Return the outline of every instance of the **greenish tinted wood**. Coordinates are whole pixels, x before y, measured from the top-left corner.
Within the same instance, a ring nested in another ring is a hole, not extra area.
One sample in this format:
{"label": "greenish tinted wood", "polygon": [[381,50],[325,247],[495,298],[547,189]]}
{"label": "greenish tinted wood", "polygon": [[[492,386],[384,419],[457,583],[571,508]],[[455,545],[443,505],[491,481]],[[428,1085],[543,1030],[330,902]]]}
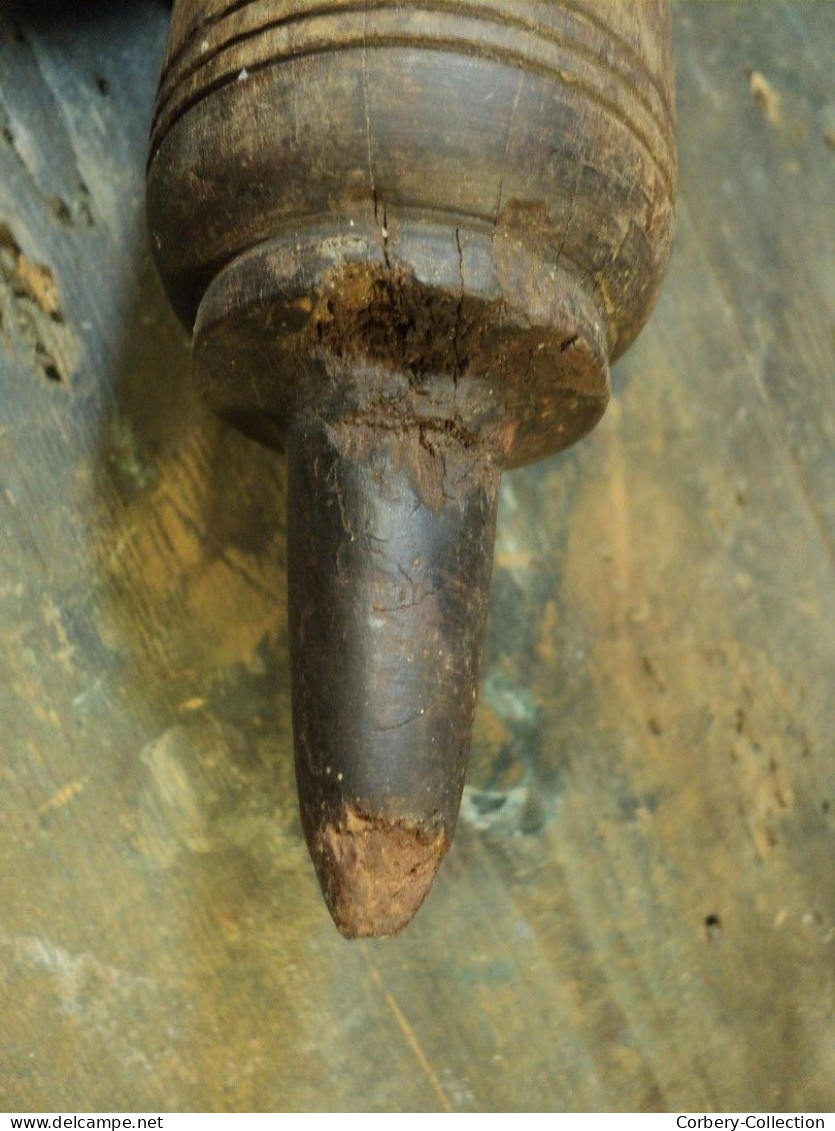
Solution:
{"label": "greenish tinted wood", "polygon": [[[457,842],[419,919],[393,943],[345,944],[323,909],[296,818],[290,749],[282,462],[206,418],[187,389],[187,349],[150,269],[141,213],[146,135],[167,17],[162,5],[96,5],[95,15],[0,21],[0,904],[0,1109],[720,1109],[830,1110],[833,1105],[835,850],[835,596],[832,561],[833,263],[830,201],[835,198],[832,57],[835,33],[826,5],[678,5],[680,237],[670,276],[651,324],[617,371],[615,400],[595,436],[556,461],[506,477],[500,514],[492,615],[472,769]],[[752,68],[780,98],[777,123],[751,95]]]}

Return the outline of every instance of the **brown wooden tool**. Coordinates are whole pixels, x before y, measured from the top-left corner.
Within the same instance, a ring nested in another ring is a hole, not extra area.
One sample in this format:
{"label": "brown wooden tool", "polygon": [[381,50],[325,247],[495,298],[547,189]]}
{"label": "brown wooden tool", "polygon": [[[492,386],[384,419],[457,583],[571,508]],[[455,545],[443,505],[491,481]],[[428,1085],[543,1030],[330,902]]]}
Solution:
{"label": "brown wooden tool", "polygon": [[500,474],[565,448],[594,427],[608,403],[610,364],[635,338],[652,306],[670,253],[675,187],[669,0],[422,0],[178,0],[159,93],[148,170],[148,210],[152,244],[171,302],[194,335],[193,368],[197,388],[222,417],[264,442],[287,451],[289,462],[289,585],[296,761],[303,827],[328,906],[345,935],[387,935],[404,927],[422,902],[453,835],[464,780],[485,625]]}

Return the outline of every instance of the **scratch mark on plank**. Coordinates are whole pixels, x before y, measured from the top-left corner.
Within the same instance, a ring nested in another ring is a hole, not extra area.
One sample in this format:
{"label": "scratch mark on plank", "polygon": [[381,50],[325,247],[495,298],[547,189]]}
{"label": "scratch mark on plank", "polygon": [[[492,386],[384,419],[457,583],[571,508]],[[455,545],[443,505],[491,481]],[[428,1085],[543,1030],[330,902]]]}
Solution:
{"label": "scratch mark on plank", "polygon": [[38,808],[36,812],[39,817],[58,809],[66,805],[84,789],[85,784],[83,778],[69,783],[61,788],[51,797]]}
{"label": "scratch mark on plank", "polygon": [[386,988],[377,969],[371,961],[366,958],[370,974],[375,984],[393,1015],[411,1050],[427,1077],[436,1095],[443,1110],[451,1114],[454,1110],[438,1077],[428,1059],[415,1033],[391,992]]}

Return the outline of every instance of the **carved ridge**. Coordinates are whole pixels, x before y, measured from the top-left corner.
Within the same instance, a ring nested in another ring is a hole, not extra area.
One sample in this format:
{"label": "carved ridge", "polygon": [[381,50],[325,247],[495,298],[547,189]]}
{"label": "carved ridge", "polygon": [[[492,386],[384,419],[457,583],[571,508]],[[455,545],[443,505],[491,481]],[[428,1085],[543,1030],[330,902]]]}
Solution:
{"label": "carved ridge", "polygon": [[[671,136],[646,107],[620,73],[597,60],[600,68],[630,100],[638,102],[658,136],[665,153],[659,154],[649,135],[610,95],[566,68],[531,56],[522,46],[517,48],[472,39],[463,34],[446,36],[406,30],[386,34],[376,33],[364,24],[337,37],[333,33],[306,41],[289,43],[277,50],[274,46],[266,56],[247,62],[238,58],[228,70],[219,69],[225,55],[247,42],[314,17],[311,11],[250,32],[225,44],[187,78],[169,87],[164,77],[152,136],[151,161],[158,150],[165,135],[186,113],[212,94],[236,81],[243,67],[252,74],[283,62],[328,52],[374,47],[420,47],[492,60],[564,84],[570,84],[596,103],[633,134],[657,167],[668,190],[672,190],[673,144]],[[477,15],[467,9],[463,19],[504,26],[505,21],[492,18],[494,13],[479,9]],[[543,36],[540,29],[530,29],[525,25],[523,33],[554,46],[554,39]],[[214,64],[215,76],[203,85],[194,84],[194,79]],[[363,6],[356,11],[341,7],[337,15],[358,15],[366,12]],[[400,8],[378,7],[376,13],[401,12]],[[579,54],[571,41],[566,48],[568,54]],[[451,18],[461,17],[462,10],[459,6]],[[332,17],[337,14],[331,7],[324,15]],[[189,93],[182,88],[190,81],[193,87]],[[423,4],[420,11],[430,10]]]}

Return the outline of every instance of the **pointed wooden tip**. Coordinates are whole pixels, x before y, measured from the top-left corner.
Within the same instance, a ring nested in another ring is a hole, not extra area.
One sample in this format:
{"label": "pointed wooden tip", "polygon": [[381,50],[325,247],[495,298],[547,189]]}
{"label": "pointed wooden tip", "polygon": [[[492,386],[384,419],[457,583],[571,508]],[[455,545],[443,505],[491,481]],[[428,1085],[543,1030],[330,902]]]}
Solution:
{"label": "pointed wooden tip", "polygon": [[425,899],[448,847],[448,838],[443,827],[404,820],[392,822],[384,818],[375,818],[349,807],[340,820],[327,823],[313,839],[312,854],[327,905],[338,929],[347,938],[390,937],[402,930],[412,919]]}

